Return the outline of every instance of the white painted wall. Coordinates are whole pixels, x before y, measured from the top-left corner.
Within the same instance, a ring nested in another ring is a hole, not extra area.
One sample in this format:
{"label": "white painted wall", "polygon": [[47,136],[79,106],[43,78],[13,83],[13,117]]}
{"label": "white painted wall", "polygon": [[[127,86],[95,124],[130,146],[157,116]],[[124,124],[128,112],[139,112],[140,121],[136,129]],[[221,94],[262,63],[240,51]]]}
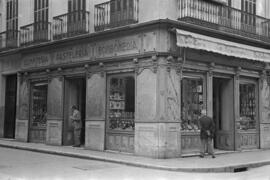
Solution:
{"label": "white painted wall", "polygon": [[18,0],[18,28],[20,29],[21,26],[24,26],[30,24],[34,22],[34,1],[32,0]]}
{"label": "white painted wall", "polygon": [[6,20],[5,22],[6,16],[6,0],[0,0],[0,14],[1,12],[0,19],[0,32],[4,32],[6,29],[6,22],[5,24]]}
{"label": "white painted wall", "polygon": [[49,8],[50,20],[52,20],[52,17],[67,13],[68,11],[68,0],[49,0]]}
{"label": "white painted wall", "polygon": [[[167,19],[177,20],[178,14],[178,0],[139,0],[139,23],[141,23],[159,19]],[[34,4],[34,0],[18,0],[19,6],[19,27],[32,23],[33,23],[34,19],[33,14]],[[49,21],[52,22],[53,17],[56,16],[67,13],[68,9],[68,0],[49,0]],[[90,13],[90,33],[94,32],[94,13],[95,5],[101,3],[109,1],[107,0],[86,0],[86,8]],[[270,4],[269,0],[257,0],[257,15],[265,17],[270,18]],[[6,20],[6,0],[0,0],[0,10],[1,14],[0,21],[0,32],[5,31],[6,27],[5,18]],[[241,0],[232,0],[232,7],[239,9],[241,9]]]}

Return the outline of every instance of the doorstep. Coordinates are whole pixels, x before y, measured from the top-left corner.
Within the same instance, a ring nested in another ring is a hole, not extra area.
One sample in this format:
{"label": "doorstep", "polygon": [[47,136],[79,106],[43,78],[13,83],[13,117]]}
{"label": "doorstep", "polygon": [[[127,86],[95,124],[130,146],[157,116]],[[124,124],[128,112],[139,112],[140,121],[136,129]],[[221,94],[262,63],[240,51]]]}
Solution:
{"label": "doorstep", "polygon": [[108,151],[96,151],[85,149],[82,147],[78,148],[74,148],[70,146],[54,146],[42,144],[35,143],[31,143],[19,142],[15,140],[4,139],[0,139],[0,147],[11,148],[25,150],[42,153],[65,156],[69,157],[101,161],[122,164],[131,166],[155,169],[171,171],[188,172],[196,172],[200,173],[205,172],[235,172],[239,170],[245,170],[266,165],[270,165],[270,150],[257,150],[257,151],[225,153],[221,152],[217,154],[215,160],[208,156],[204,158],[200,158],[194,155],[183,158],[161,159],[156,159],[145,157],[137,156],[133,154],[125,153],[120,153]]}

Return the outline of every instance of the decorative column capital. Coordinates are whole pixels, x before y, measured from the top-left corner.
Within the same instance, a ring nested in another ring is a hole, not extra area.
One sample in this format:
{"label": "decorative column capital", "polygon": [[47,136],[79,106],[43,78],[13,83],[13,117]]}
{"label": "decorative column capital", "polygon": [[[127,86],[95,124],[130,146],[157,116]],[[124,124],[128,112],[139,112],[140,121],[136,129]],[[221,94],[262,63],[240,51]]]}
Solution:
{"label": "decorative column capital", "polygon": [[133,60],[134,66],[134,71],[137,76],[139,73],[139,65],[138,58],[134,58]]}
{"label": "decorative column capital", "polygon": [[155,54],[154,57],[153,55],[151,59],[152,59],[153,72],[156,73],[157,73],[158,66],[157,57]]}
{"label": "decorative column capital", "polygon": [[208,67],[208,73],[211,78],[213,75],[213,71],[215,67],[215,63],[213,62],[211,62]]}
{"label": "decorative column capital", "polygon": [[236,69],[235,76],[236,80],[239,80],[240,74],[242,70],[242,68],[241,67],[237,67]]}
{"label": "decorative column capital", "polygon": [[101,77],[104,77],[105,75],[105,69],[104,64],[105,63],[101,62],[99,64],[100,73]]}

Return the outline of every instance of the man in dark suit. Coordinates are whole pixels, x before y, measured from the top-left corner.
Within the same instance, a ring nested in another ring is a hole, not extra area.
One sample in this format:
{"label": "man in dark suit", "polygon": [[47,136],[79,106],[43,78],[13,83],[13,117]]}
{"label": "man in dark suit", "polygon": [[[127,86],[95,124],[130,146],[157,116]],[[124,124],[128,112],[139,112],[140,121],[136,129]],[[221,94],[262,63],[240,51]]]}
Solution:
{"label": "man in dark suit", "polygon": [[[215,131],[215,127],[214,122],[212,118],[207,116],[206,113],[206,109],[202,109],[201,114],[201,116],[199,120],[200,130],[201,147],[200,152],[200,157],[203,158],[206,152],[208,152],[209,155],[212,155],[212,158],[216,158],[215,157],[213,149],[213,139]],[[207,151],[206,150],[207,148]]]}

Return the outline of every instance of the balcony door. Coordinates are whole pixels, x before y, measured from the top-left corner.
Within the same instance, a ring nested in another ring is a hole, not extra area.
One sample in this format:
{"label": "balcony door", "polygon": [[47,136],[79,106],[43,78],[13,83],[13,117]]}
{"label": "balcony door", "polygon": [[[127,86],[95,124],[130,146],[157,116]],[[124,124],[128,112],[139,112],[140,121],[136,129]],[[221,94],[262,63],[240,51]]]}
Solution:
{"label": "balcony door", "polygon": [[134,8],[134,0],[111,0],[110,7],[110,23],[112,27],[115,27],[125,25],[131,23],[130,20],[131,22],[134,18],[134,13],[135,15]]}
{"label": "balcony door", "polygon": [[86,13],[86,1],[84,0],[69,0],[68,3],[68,7],[67,26],[67,30],[68,36],[72,36],[78,34],[85,33],[86,29],[87,22],[85,21],[87,20]]}
{"label": "balcony door", "polygon": [[6,27],[7,31],[6,36],[6,47],[15,47],[17,46],[18,34],[18,0],[9,0],[7,1],[6,12]]}
{"label": "balcony door", "polygon": [[241,27],[243,31],[252,33],[256,33],[256,0],[241,0],[241,11],[242,9],[241,22],[242,23]]}
{"label": "balcony door", "polygon": [[49,28],[48,30],[48,1],[50,0],[35,0],[34,3],[34,32],[33,37],[34,41],[45,41],[47,40],[49,35],[48,32]]}

